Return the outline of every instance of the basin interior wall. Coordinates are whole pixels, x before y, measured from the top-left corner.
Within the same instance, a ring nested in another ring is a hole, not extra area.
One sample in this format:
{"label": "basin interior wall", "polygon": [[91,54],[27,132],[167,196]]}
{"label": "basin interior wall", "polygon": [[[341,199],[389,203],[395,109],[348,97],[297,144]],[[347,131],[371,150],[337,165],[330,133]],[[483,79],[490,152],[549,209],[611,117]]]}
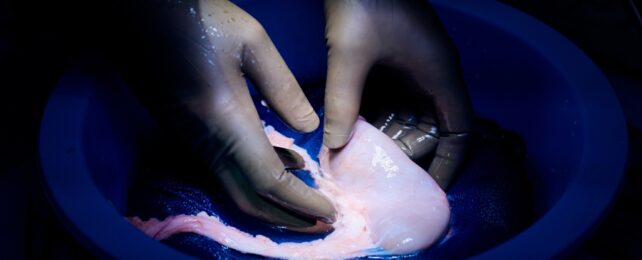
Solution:
{"label": "basin interior wall", "polygon": [[[495,120],[502,127],[518,134],[524,139],[527,149],[526,172],[532,182],[536,216],[544,216],[559,202],[572,184],[579,181],[579,173],[587,162],[587,151],[602,146],[590,144],[594,134],[587,129],[596,125],[589,117],[606,115],[589,113],[590,105],[574,85],[578,79],[570,78],[566,64],[560,64],[550,56],[549,47],[559,46],[554,42],[531,42],[528,37],[514,33],[509,26],[498,26],[499,20],[488,19],[489,15],[479,17],[474,13],[482,9],[468,8],[472,3],[457,6],[446,1],[434,1],[433,4],[460,53],[465,78],[477,117]],[[76,105],[83,111],[67,111],[79,119],[80,151],[69,150],[70,153],[79,152],[105,202],[123,214],[126,208],[127,188],[135,175],[139,144],[153,138],[157,131],[154,121],[128,90],[116,71],[97,72],[80,69],[68,74],[61,82],[67,82],[66,86],[59,86],[54,94]],[[240,1],[235,2],[262,23],[286,62],[302,85],[316,85],[324,80],[326,67],[323,8],[321,1]],[[531,26],[524,22],[524,29],[539,30],[542,25]],[[507,7],[499,7],[499,11],[512,12],[517,16],[522,15]],[[618,127],[613,134],[624,135]],[[553,53],[567,55],[565,49]],[[624,136],[614,139],[620,145]],[[585,58],[577,63],[592,63]],[[62,111],[48,111],[45,115],[58,113]],[[613,169],[622,169],[623,161]],[[616,115],[614,121],[621,120],[621,115]],[[43,123],[56,124],[55,119]],[[60,120],[61,124],[75,117]],[[572,48],[567,42],[562,48]],[[573,49],[571,54],[576,55],[579,51]],[[622,156],[622,150],[614,154]]]}

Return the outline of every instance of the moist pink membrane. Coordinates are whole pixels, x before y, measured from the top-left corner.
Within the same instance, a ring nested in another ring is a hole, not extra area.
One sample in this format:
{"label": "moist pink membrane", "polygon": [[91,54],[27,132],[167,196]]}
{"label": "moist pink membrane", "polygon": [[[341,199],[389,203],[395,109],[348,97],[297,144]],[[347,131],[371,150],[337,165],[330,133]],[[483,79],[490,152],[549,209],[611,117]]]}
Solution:
{"label": "moist pink membrane", "polygon": [[194,216],[181,215],[169,217],[162,221],[154,219],[143,221],[136,217],[127,219],[152,238],[161,240],[182,232],[193,232],[210,238],[223,245],[242,252],[278,258],[309,259],[326,259],[349,258],[368,255],[392,255],[413,253],[430,246],[441,237],[448,225],[450,210],[445,194],[430,176],[420,167],[410,160],[390,138],[360,118],[354,127],[354,135],[346,146],[341,149],[333,150],[323,147],[319,155],[320,165],[313,161],[305,150],[295,145],[293,139],[284,136],[268,126],[264,129],[272,145],[294,150],[306,160],[305,170],[310,171],[320,191],[331,200],[338,212],[337,221],[332,225],[334,230],[324,238],[307,242],[292,242],[276,243],[262,235],[254,236],[234,227],[225,225],[218,218],[202,212]]}

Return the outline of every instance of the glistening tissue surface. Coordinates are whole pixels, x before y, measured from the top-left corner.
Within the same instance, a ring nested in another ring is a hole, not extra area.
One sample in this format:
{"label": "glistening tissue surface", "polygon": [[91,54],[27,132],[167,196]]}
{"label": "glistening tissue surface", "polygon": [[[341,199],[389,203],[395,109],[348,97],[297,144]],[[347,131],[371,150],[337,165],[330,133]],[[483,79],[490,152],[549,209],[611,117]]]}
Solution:
{"label": "glistening tissue surface", "polygon": [[[478,120],[474,129],[468,157],[459,177],[446,193],[451,207],[451,227],[445,237],[436,245],[410,257],[460,258],[476,254],[512,237],[532,222],[532,201],[530,185],[524,174],[525,149],[519,137],[507,132],[488,120]],[[295,241],[309,241],[323,237],[325,234],[301,234],[271,227],[239,212],[225,196],[213,177],[206,174],[196,161],[183,153],[177,153],[175,147],[169,142],[160,138],[144,150],[139,165],[140,173],[136,181],[129,191],[127,216],[138,216],[143,219],[154,218],[163,219],[168,216],[184,214],[193,215],[202,211],[218,216],[225,222],[251,234],[263,234],[276,242]],[[260,258],[260,256],[245,254],[223,246],[206,237],[191,233],[181,233],[160,242],[199,258]],[[252,92],[255,104],[263,121],[285,135],[295,139],[296,144],[306,149],[314,157],[319,151],[322,141],[322,127],[310,134],[303,134],[290,129],[268,108],[262,105],[258,93]],[[315,91],[306,93],[318,113],[322,117],[322,87]],[[312,179],[304,172],[297,172],[298,176],[312,186]],[[430,162],[431,156],[417,163],[426,169]]]}

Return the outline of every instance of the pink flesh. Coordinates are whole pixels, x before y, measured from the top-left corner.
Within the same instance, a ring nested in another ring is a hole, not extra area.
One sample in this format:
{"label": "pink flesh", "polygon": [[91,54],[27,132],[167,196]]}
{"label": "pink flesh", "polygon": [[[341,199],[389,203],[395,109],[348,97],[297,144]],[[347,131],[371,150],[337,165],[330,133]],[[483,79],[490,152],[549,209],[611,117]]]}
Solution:
{"label": "pink flesh", "polygon": [[354,127],[354,135],[348,144],[340,150],[331,151],[324,147],[319,156],[321,167],[312,160],[305,150],[293,144],[293,140],[282,135],[269,126],[265,131],[273,145],[296,150],[306,161],[306,169],[311,172],[321,192],[331,199],[339,214],[337,220],[333,225],[334,231],[323,239],[299,243],[276,243],[261,235],[253,236],[233,227],[222,224],[217,217],[208,216],[205,211],[193,216],[182,215],[169,217],[162,221],[154,219],[143,221],[136,217],[127,219],[148,235],[156,239],[161,240],[179,232],[192,232],[206,236],[225,246],[244,252],[279,258],[347,258],[368,255],[407,254],[428,247],[440,237],[448,225],[450,210],[444,193],[429,175],[406,156],[390,138],[360,118]]}

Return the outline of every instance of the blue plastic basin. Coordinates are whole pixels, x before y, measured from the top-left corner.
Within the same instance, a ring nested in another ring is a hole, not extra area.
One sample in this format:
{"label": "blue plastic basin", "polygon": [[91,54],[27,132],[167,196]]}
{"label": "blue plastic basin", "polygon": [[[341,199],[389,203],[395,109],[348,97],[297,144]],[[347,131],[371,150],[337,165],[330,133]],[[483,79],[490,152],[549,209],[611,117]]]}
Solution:
{"label": "blue plastic basin", "polygon": [[[432,1],[460,52],[464,71],[476,112],[479,116],[496,120],[500,125],[521,135],[527,144],[527,173],[534,187],[536,222],[517,236],[483,253],[481,257],[532,257],[545,258],[562,255],[582,241],[596,225],[607,210],[616,193],[624,171],[627,149],[625,123],[616,98],[604,76],[586,56],[559,34],[532,18],[499,3],[488,1],[444,1]],[[156,126],[114,72],[77,69],[67,73],[58,84],[47,105],[40,132],[40,159],[42,171],[51,200],[68,229],[88,247],[97,253],[118,258],[176,258],[184,255],[147,237],[125,221],[122,216],[127,186],[134,173],[138,142],[146,137]],[[263,24],[282,55],[300,82],[317,82],[324,79],[326,62],[322,1],[235,1]]]}

